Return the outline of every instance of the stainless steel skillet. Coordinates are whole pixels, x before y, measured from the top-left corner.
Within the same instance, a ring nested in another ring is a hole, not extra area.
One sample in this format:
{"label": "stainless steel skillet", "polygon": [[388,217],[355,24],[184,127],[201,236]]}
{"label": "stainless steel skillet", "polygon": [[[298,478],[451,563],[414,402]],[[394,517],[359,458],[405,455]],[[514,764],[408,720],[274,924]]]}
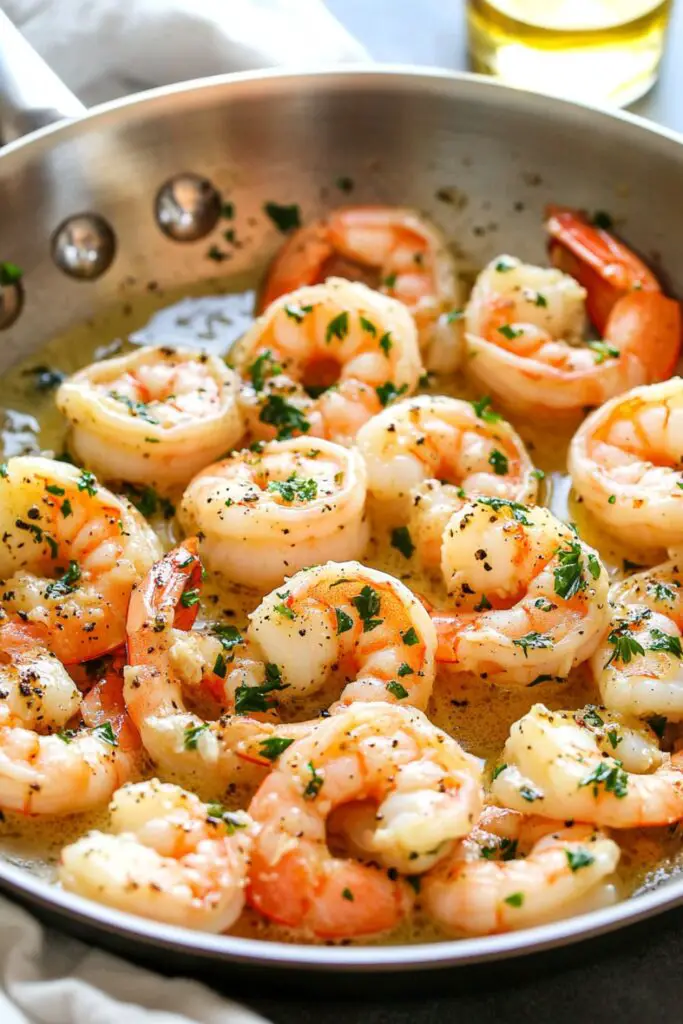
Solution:
{"label": "stainless steel skillet", "polygon": [[[683,268],[679,255],[682,230],[683,139],[630,117],[610,114],[509,89],[470,76],[403,68],[324,71],[301,74],[264,73],[227,76],[155,91],[85,113],[75,99],[40,65],[0,14],[0,126],[12,140],[0,154],[0,260],[23,268],[22,281],[5,280],[0,305],[0,373],[105,303],[124,302],[151,283],[168,289],[217,274],[216,260],[207,254],[222,245],[220,201],[234,204],[234,228],[244,243],[221,262],[220,272],[240,274],[261,266],[281,240],[263,204],[298,205],[305,220],[345,200],[415,205],[429,213],[453,239],[465,262],[476,266],[503,249],[531,259],[542,259],[541,211],[548,201],[610,212],[647,257],[661,265],[675,294],[683,295]],[[512,935],[423,946],[305,947],[186,932],[134,918],[70,896],[0,859],[0,887],[62,925],[125,952],[141,951],[159,963],[211,964],[216,971],[228,963],[290,970],[391,972],[472,964],[538,952],[613,930],[683,903],[683,879],[666,881],[660,888],[610,909]],[[16,72],[30,75],[30,89],[18,86]],[[351,197],[338,186],[343,178],[353,182]],[[18,135],[36,124],[43,126],[26,138]],[[76,119],[51,125],[63,113]]]}

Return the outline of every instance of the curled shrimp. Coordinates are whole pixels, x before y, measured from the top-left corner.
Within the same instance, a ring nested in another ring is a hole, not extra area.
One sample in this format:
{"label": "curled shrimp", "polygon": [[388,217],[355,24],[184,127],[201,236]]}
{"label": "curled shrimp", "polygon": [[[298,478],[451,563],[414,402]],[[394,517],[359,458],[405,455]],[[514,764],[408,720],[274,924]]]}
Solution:
{"label": "curled shrimp", "polygon": [[[608,252],[604,242],[604,233],[566,212],[565,222],[573,218],[575,235],[583,240],[572,263],[574,278],[559,270],[528,266],[509,256],[496,257],[484,270],[475,284],[466,312],[466,339],[470,358],[467,370],[499,399],[523,411],[563,411],[573,413],[595,406],[633,387],[668,378],[676,363],[682,341],[679,303],[665,297],[658,288],[641,286],[646,270],[626,248],[611,238]],[[608,312],[596,324],[605,340],[583,343],[586,298],[590,309]],[[624,257],[620,265],[624,281],[616,288],[609,277],[618,249]],[[557,222],[551,217],[548,227],[554,238]],[[590,272],[580,273],[576,262],[585,263]]]}
{"label": "curled shrimp", "polygon": [[183,349],[145,347],[117,358],[96,362],[79,371],[61,385],[56,396],[57,406],[71,423],[70,448],[81,462],[108,480],[121,480],[167,488],[185,483],[201,468],[235,446],[245,431],[238,402],[239,378],[218,357]]}
{"label": "curled shrimp", "polygon": [[201,552],[208,564],[227,578],[262,590],[271,588],[304,566],[334,559],[359,558],[363,553],[369,537],[369,526],[365,516],[366,474],[364,462],[357,452],[324,440],[301,437],[267,444],[258,451],[240,451],[198,473],[185,492],[180,510],[180,519],[187,533],[200,533]]}
{"label": "curled shrimp", "polygon": [[274,301],[239,342],[235,357],[238,368],[251,383],[242,388],[241,402],[251,433],[259,439],[286,438],[298,433],[323,437],[348,445],[352,443],[359,427],[383,407],[401,395],[415,392],[422,370],[415,329],[409,312],[399,303],[360,284],[332,278],[325,283],[301,288]]}
{"label": "curled shrimp", "polygon": [[421,349],[428,369],[438,372],[451,372],[458,368],[462,355],[462,325],[459,317],[451,315],[462,305],[463,296],[454,261],[441,232],[418,212],[409,209],[367,206],[340,209],[294,233],[282,248],[270,267],[260,300],[260,309],[264,308],[280,296],[302,286],[318,283],[333,275],[354,280],[361,278],[369,285],[402,302],[414,317],[418,330]]}
{"label": "curled shrimp", "polygon": [[0,624],[0,807],[33,815],[63,815],[83,812],[102,804],[135,770],[140,741],[128,721],[123,708],[120,673],[112,668],[84,700],[74,682],[58,659],[47,647],[47,630],[5,617]]}
{"label": "curled shrimp", "polygon": [[683,720],[683,650],[681,644],[681,631],[683,627],[683,580],[679,560],[675,558],[648,571],[635,574],[610,588],[610,601],[613,609],[609,629],[603,641],[591,658],[591,666],[604,704],[610,709],[642,717],[661,715],[676,721]]}
{"label": "curled shrimp", "polygon": [[539,486],[533,465],[522,440],[511,426],[490,408],[487,399],[472,403],[448,397],[423,395],[400,402],[372,418],[358,433],[357,444],[367,466],[369,491],[381,504],[383,516],[405,523],[409,520],[410,534],[425,564],[430,567],[439,567],[443,532],[450,517],[469,495],[483,494],[523,503],[534,503]]}
{"label": "curled shrimp", "polygon": [[451,608],[431,612],[438,636],[437,662],[454,662],[457,668],[508,685],[528,685],[543,677],[566,678],[572,668],[589,658],[600,641],[609,618],[607,573],[595,552],[545,508],[522,506],[502,499],[482,497],[469,502],[452,516],[445,531],[442,549],[442,573],[453,602]]}
{"label": "curled shrimp", "polygon": [[676,377],[665,382],[637,388],[614,398],[588,416],[575,435],[570,446],[568,465],[574,487],[587,508],[610,534],[624,542],[636,542],[643,547],[667,547],[683,542],[683,476],[681,472],[681,454],[683,450],[683,379]]}
{"label": "curled shrimp", "polygon": [[[159,560],[132,594],[128,616],[128,664],[124,670],[124,693],[127,710],[139,730],[143,744],[153,761],[166,771],[193,778],[196,784],[214,793],[238,782],[249,784],[260,777],[259,758],[240,755],[241,742],[258,751],[258,741],[272,737],[270,725],[276,719],[272,693],[284,688],[277,664],[266,665],[244,641],[236,628],[219,624],[200,630],[192,630],[197,613],[202,569],[195,538],[190,538]],[[195,704],[211,702],[229,711],[210,721],[188,708],[191,698]]]}
{"label": "curled shrimp", "polygon": [[101,487],[91,473],[49,458],[14,457],[0,467],[0,579],[2,583],[2,605],[7,613],[20,616],[30,623],[43,625],[49,632],[51,651],[65,664],[94,659],[124,643],[126,615],[132,587],[144,575],[162,551],[158,539],[145,521],[129,503]]}
{"label": "curled shrimp", "polygon": [[250,616],[249,638],[258,648],[267,662],[277,664],[290,695],[299,696],[314,693],[333,677],[340,682],[342,704],[357,700],[407,703],[422,709],[426,708],[434,682],[435,631],[428,614],[421,603],[403,583],[389,575],[354,562],[331,562],[299,572],[267,596]]}
{"label": "curled shrimp", "polygon": [[487,935],[529,927],[557,918],[572,915],[614,901],[614,887],[606,881],[616,869],[620,856],[619,845],[590,825],[550,821],[495,807],[487,807],[472,832],[458,843],[453,853],[443,860],[421,880],[421,902],[427,913],[447,929],[470,935]]}
{"label": "curled shrimp", "polygon": [[244,812],[228,813],[220,805],[203,803],[197,796],[174,785],[152,780],[124,786],[115,793],[109,808],[111,832],[93,831],[62,849],[58,871],[59,880],[64,888],[114,908],[164,923],[215,933],[229,929],[242,911],[251,843],[250,820]]}
{"label": "curled shrimp", "polygon": [[529,712],[513,725],[490,790],[497,803],[515,810],[561,820],[576,820],[614,828],[634,828],[670,824],[683,818],[683,753],[668,755],[660,751],[654,732],[642,722],[616,712],[590,706],[580,711],[551,711],[542,704],[535,704]]}
{"label": "curled shrimp", "polygon": [[[448,853],[453,840],[467,833],[481,810],[481,765],[417,710],[379,703],[358,702],[320,722],[282,754],[252,800],[249,811],[258,827],[250,868],[249,901],[269,919],[322,937],[339,938],[384,932],[395,928],[411,907],[410,889],[397,873],[423,871]],[[370,843],[372,864],[333,856],[327,846],[326,825],[332,814],[360,801],[375,804],[375,827]]]}

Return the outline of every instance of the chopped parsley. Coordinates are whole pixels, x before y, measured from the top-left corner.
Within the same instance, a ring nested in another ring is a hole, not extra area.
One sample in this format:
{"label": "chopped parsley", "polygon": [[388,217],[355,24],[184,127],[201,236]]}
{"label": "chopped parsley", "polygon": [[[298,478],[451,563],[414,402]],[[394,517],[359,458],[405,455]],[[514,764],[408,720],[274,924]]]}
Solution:
{"label": "chopped parsley", "polygon": [[270,350],[264,350],[248,368],[248,373],[252,381],[252,385],[257,392],[263,391],[266,379],[282,372],[282,368],[274,359]]}
{"label": "chopped parsley", "polygon": [[509,340],[514,340],[523,335],[523,330],[514,328],[509,324],[505,324],[497,329],[502,336]]}
{"label": "chopped parsley", "polygon": [[308,761],[307,768],[311,775],[311,777],[304,789],[303,796],[306,799],[315,799],[318,795],[325,779],[316,769],[312,761]]}
{"label": "chopped parsley", "polygon": [[383,619],[374,617],[380,612],[381,601],[378,592],[368,585],[365,585],[357,596],[351,599],[351,603],[355,606],[363,625],[363,632],[370,632],[382,623]]}
{"label": "chopped parsley", "polygon": [[76,590],[81,577],[81,569],[76,561],[70,560],[68,569],[60,578],[52,582],[48,583],[45,589],[45,596],[51,598],[65,596],[72,593]]}
{"label": "chopped parsley", "polygon": [[97,481],[93,473],[86,470],[82,470],[77,485],[79,491],[85,492],[90,496],[96,495],[97,491]]}
{"label": "chopped parsley", "polygon": [[341,609],[335,608],[337,628],[337,635],[343,634],[353,628],[353,618]]}
{"label": "chopped parsley", "polygon": [[139,418],[152,425],[157,425],[160,421],[151,416],[148,410],[148,404],[141,401],[134,400],[127,396],[113,391],[108,393],[110,397],[127,408],[132,416]]}
{"label": "chopped parsley", "polygon": [[612,505],[616,503],[616,495],[613,494],[608,497],[608,503]]}
{"label": "chopped parsley", "polygon": [[226,678],[227,670],[227,664],[223,654],[219,653],[217,656],[212,670],[215,675],[222,679]]}
{"label": "chopped parsley", "polygon": [[282,681],[281,673],[279,667],[272,663],[267,663],[265,669],[265,682],[259,686],[250,686],[242,685],[238,687],[235,693],[235,710],[237,714],[244,714],[258,712],[266,712],[277,703],[269,696],[272,692],[284,690],[286,686]]}
{"label": "chopped parsley", "polygon": [[297,204],[281,205],[274,202],[266,202],[263,207],[265,213],[280,232],[286,233],[301,226],[301,220],[300,209]]}
{"label": "chopped parsley", "polygon": [[488,464],[493,468],[495,475],[507,475],[509,471],[509,460],[499,449],[493,449],[490,454],[488,460]]}
{"label": "chopped parsley", "polygon": [[514,269],[517,264],[511,261],[504,257],[503,257],[495,263],[495,270],[500,273],[508,272]]}
{"label": "chopped parsley", "polygon": [[542,799],[543,794],[538,790],[529,785],[525,784],[519,787],[519,792],[523,799],[524,799],[528,802],[534,802],[539,799]]}
{"label": "chopped parsley", "polygon": [[181,606],[185,608],[193,607],[199,603],[199,588],[190,588],[192,589],[185,590],[181,596],[180,601]]}
{"label": "chopped parsley", "polygon": [[242,642],[243,638],[240,632],[236,627],[232,625],[214,624],[211,629],[212,634],[218,638],[224,650],[229,651]]}
{"label": "chopped parsley", "polygon": [[393,342],[391,338],[391,332],[387,332],[383,334],[379,341],[379,345],[383,352],[388,356],[390,351],[393,346]]}
{"label": "chopped parsley", "polygon": [[607,638],[608,642],[613,645],[614,649],[604,667],[606,668],[614,662],[620,662],[624,664],[630,663],[634,655],[642,655],[646,652],[643,647],[637,639],[631,633],[627,631],[627,626],[623,624],[610,632]]}
{"label": "chopped parsley", "polygon": [[362,329],[374,337],[377,333],[377,329],[374,323],[366,318],[362,314],[359,317],[360,324]]}
{"label": "chopped parsley", "polygon": [[580,717],[580,720],[586,725],[598,728],[602,727],[604,724],[604,720],[597,711],[595,707],[591,705],[588,705],[583,713]]}
{"label": "chopped parsley", "polygon": [[573,597],[581,591],[586,589],[587,584],[583,577],[583,562],[581,545],[578,541],[568,542],[568,547],[557,551],[558,560],[559,564],[554,568],[554,591],[560,597],[567,600]]}
{"label": "chopped parsley", "polygon": [[600,784],[604,787],[605,792],[613,793],[619,799],[626,797],[628,790],[628,775],[623,769],[620,762],[615,760],[611,765],[606,762],[601,762],[579,783],[579,787],[592,786],[594,795],[597,799]]}
{"label": "chopped parsley", "polygon": [[683,656],[683,651],[680,637],[668,633],[656,628],[651,628],[650,633],[651,641],[648,645],[648,650],[667,652],[679,659]]}
{"label": "chopped parsley", "polygon": [[325,341],[328,345],[335,337],[342,342],[349,333],[349,315],[347,311],[342,311],[327,324],[325,335]]}
{"label": "chopped parsley", "polygon": [[228,835],[233,836],[238,829],[242,829],[247,827],[247,822],[239,817],[236,813],[228,811],[223,805],[217,802],[207,803],[207,814],[209,819],[222,822],[226,827]]}
{"label": "chopped parsley", "polygon": [[607,358],[619,358],[620,354],[620,350],[604,341],[589,341],[586,346],[594,352],[594,360],[597,365],[604,363]]}
{"label": "chopped parsley", "polygon": [[460,309],[453,310],[446,314],[446,322],[450,324],[464,319],[465,313],[464,308],[458,308]]}
{"label": "chopped parsley", "polygon": [[513,645],[522,648],[525,657],[528,658],[528,651],[538,649],[548,648],[552,647],[552,637],[548,634],[543,634],[536,631],[532,631],[521,637],[513,640]]}
{"label": "chopped parsley", "polygon": [[311,501],[317,497],[318,489],[317,482],[313,479],[306,479],[298,477],[294,472],[284,481],[270,481],[267,486],[267,492],[278,494],[284,502],[291,503],[296,500],[303,501]]}
{"label": "chopped parsley", "polygon": [[278,440],[288,439],[292,437],[295,431],[306,433],[310,430],[311,424],[297,407],[286,401],[281,395],[269,395],[261,410],[259,417],[260,421],[276,427]]}
{"label": "chopped parsley", "polygon": [[382,406],[385,407],[403,395],[408,390],[408,385],[404,384],[397,388],[393,382],[388,381],[383,384],[376,387],[375,390]]}
{"label": "chopped parsley", "polygon": [[476,612],[481,612],[492,609],[492,604],[484,593],[482,595],[478,604],[473,607]]}
{"label": "chopped parsley", "polygon": [[273,736],[261,741],[259,745],[259,750],[262,756],[271,761],[275,761],[295,740],[289,738]]}
{"label": "chopped parsley", "polygon": [[23,276],[23,270],[17,265],[10,261],[0,261],[0,286],[5,286],[17,283]]}
{"label": "chopped parsley", "polygon": [[673,586],[656,581],[651,581],[647,583],[647,592],[657,601],[670,603],[674,603],[677,595]]}
{"label": "chopped parsley", "polygon": [[99,740],[115,747],[118,746],[118,740],[114,732],[111,722],[107,721],[93,728],[92,733]]}
{"label": "chopped parsley", "polygon": [[409,694],[407,689],[402,684],[397,681],[390,681],[386,686],[387,691],[399,700],[405,699]]}
{"label": "chopped parsley", "polygon": [[517,892],[510,895],[504,899],[505,903],[514,908],[519,908],[523,905],[524,901],[524,894],[521,892]]}
{"label": "chopped parsley", "polygon": [[354,896],[352,891],[348,888],[344,888],[342,891],[342,898],[348,901],[354,901]]}
{"label": "chopped parsley", "polygon": [[403,642],[407,646],[413,646],[419,644],[419,638],[416,631],[413,626],[404,632],[400,634]]}
{"label": "chopped parsley", "polygon": [[493,781],[508,767],[506,763],[502,763],[495,766],[492,771],[491,776],[491,780]]}
{"label": "chopped parsley", "polygon": [[209,724],[205,722],[198,725],[187,726],[184,732],[184,738],[183,743],[184,749],[189,751],[193,750],[197,750],[200,736],[209,728]]}
{"label": "chopped parsley", "polygon": [[399,667],[397,673],[398,677],[403,677],[414,674],[413,670],[408,664],[404,662]]}
{"label": "chopped parsley", "polygon": [[8,467],[6,462],[2,462],[4,463],[0,463],[0,478],[6,479],[8,476]]}
{"label": "chopped parsley", "polygon": [[525,506],[519,503],[502,498],[481,496],[476,498],[477,503],[486,505],[496,511],[507,509],[511,511],[513,519],[524,525],[531,525],[529,520],[526,514],[528,510]]}
{"label": "chopped parsley", "polygon": [[491,408],[492,401],[490,396],[484,396],[477,400],[473,400],[471,403],[477,417],[489,423],[499,422],[502,416]]}
{"label": "chopped parsley", "polygon": [[285,304],[284,309],[286,316],[298,324],[302,323],[307,315],[313,311],[313,305],[300,306],[296,306],[292,304]]}
{"label": "chopped parsley", "polygon": [[412,540],[409,530],[407,526],[401,526],[392,530],[391,535],[391,546],[398,551],[407,559],[411,558],[415,550],[415,546]]}
{"label": "chopped parsley", "polygon": [[382,283],[385,288],[389,289],[393,289],[396,284],[397,280],[397,273],[391,273],[385,277]]}

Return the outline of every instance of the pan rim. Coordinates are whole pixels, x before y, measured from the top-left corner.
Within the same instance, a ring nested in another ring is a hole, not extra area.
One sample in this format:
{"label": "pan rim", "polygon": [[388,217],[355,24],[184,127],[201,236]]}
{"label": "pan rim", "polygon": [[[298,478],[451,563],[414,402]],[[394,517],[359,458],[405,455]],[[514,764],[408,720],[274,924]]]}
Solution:
{"label": "pan rim", "polygon": [[[683,876],[654,890],[591,913],[505,934],[410,945],[318,946],[209,934],[162,924],[124,913],[67,892],[8,861],[0,861],[0,889],[32,905],[159,950],[167,949],[201,959],[245,965],[312,971],[367,971],[433,970],[507,959],[556,948],[617,930],[683,904]],[[67,140],[94,125],[132,112],[143,117],[150,107],[159,111],[182,95],[198,102],[206,92],[258,87],[259,83],[277,82],[280,88],[295,91],[302,79],[357,89],[372,83],[408,84],[426,89],[450,86],[463,97],[533,112],[556,113],[562,119],[580,118],[594,132],[603,124],[620,123],[626,132],[664,142],[672,158],[677,155],[683,164],[683,134],[626,111],[605,111],[594,106],[517,89],[471,73],[401,64],[377,65],[365,63],[336,68],[272,69],[225,74],[157,88],[95,106],[82,117],[49,125],[0,149],[0,171],[11,162],[48,151],[56,141]]]}
{"label": "pan rim", "polygon": [[329,971],[340,973],[353,971],[393,973],[403,970],[419,971],[471,966],[560,948],[576,942],[598,937],[645,920],[683,903],[683,878],[665,884],[654,890],[599,910],[522,930],[489,936],[450,939],[420,944],[330,946],[245,938],[228,934],[215,935],[153,921],[115,909],[66,891],[8,862],[0,863],[0,890],[27,899],[31,904],[122,938],[127,938],[157,950],[167,950],[209,961],[314,972]]}
{"label": "pan rim", "polygon": [[0,148],[0,166],[15,154],[51,141],[54,135],[67,137],[96,120],[105,120],[121,113],[159,106],[184,94],[191,98],[200,97],[205,91],[251,85],[276,80],[280,86],[296,91],[300,79],[358,84],[359,79],[389,82],[406,78],[425,86],[451,83],[466,92],[470,90],[495,103],[505,96],[516,98],[516,103],[540,110],[554,107],[568,113],[575,112],[605,123],[616,122],[652,137],[671,142],[677,147],[683,146],[683,133],[625,110],[601,108],[593,104],[550,96],[500,82],[481,74],[435,67],[396,63],[378,64],[362,62],[332,68],[326,66],[297,69],[270,68],[204,77],[145,90],[93,106],[81,117],[61,120],[30,133]]}

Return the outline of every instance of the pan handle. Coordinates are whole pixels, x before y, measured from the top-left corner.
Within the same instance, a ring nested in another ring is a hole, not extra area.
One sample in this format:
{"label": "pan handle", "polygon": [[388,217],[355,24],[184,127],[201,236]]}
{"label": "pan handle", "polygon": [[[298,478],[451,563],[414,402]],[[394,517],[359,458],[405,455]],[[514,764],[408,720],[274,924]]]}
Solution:
{"label": "pan handle", "polygon": [[58,77],[24,38],[6,15],[0,9],[0,144],[11,142],[37,129],[66,118],[76,118],[86,113],[86,108]]}

